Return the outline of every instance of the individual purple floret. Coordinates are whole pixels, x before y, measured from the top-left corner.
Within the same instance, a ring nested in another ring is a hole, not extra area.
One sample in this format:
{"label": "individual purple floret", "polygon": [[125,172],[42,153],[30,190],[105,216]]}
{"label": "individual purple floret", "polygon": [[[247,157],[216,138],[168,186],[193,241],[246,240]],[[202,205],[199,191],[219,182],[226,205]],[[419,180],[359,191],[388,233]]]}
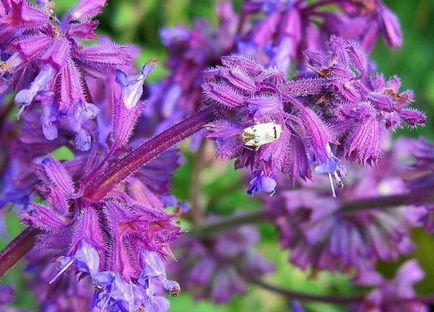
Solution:
{"label": "individual purple floret", "polygon": [[336,199],[328,196],[318,183],[306,183],[302,189],[290,191],[281,191],[279,196],[268,200],[268,208],[279,231],[279,240],[282,247],[290,249],[290,261],[303,269],[320,270],[345,271],[353,269],[366,271],[374,269],[374,265],[378,260],[387,261],[397,260],[400,255],[407,255],[414,249],[410,237],[410,228],[421,226],[420,219],[427,213],[424,207],[403,206],[386,209],[377,209],[375,203],[368,207],[358,210],[350,210],[345,206],[347,202],[371,197],[405,193],[407,189],[402,178],[406,168],[399,165],[404,161],[399,151],[408,150],[409,143],[403,140],[397,144],[397,152],[388,152],[376,168],[351,169],[350,173],[352,178]]}
{"label": "individual purple floret", "polygon": [[[243,294],[245,291],[245,284],[252,278],[257,278],[261,275],[272,272],[273,268],[272,264],[260,256],[256,251],[252,250],[253,245],[258,241],[258,233],[251,227],[245,226],[236,229],[230,230],[217,234],[213,237],[205,238],[201,239],[186,235],[175,242],[174,247],[174,251],[178,261],[172,263],[169,267],[170,274],[180,281],[183,288],[195,296],[196,299],[208,299],[220,304],[230,301],[233,296],[237,294]],[[210,218],[210,220],[215,220],[215,218]]]}
{"label": "individual purple floret", "polygon": [[356,280],[357,285],[376,287],[366,295],[363,303],[351,306],[348,311],[353,312],[365,311],[380,312],[397,312],[412,311],[429,312],[428,307],[423,304],[416,301],[410,300],[415,297],[415,293],[413,289],[413,285],[423,279],[425,274],[418,264],[415,260],[408,260],[402,264],[393,279],[389,280],[385,280],[381,275],[363,274]]}
{"label": "individual purple floret", "polygon": [[42,109],[41,121],[46,139],[53,140],[58,136],[57,128],[61,127],[73,131],[76,135],[75,139],[77,148],[81,150],[89,150],[91,137],[84,127],[85,123],[96,116],[98,110],[92,102],[86,81],[86,77],[104,78],[116,69],[132,64],[129,47],[103,42],[90,46],[81,45],[83,40],[96,39],[94,31],[99,23],[91,19],[100,12],[106,1],[81,1],[60,21],[56,18],[53,8],[53,1],[41,2],[42,7],[38,8],[33,7],[26,0],[12,0],[10,9],[4,16],[0,17],[0,37],[9,39],[2,44],[4,51],[0,69],[1,77],[1,85],[0,94],[12,90],[16,92],[15,101],[20,107],[20,113],[33,103],[39,103]]}

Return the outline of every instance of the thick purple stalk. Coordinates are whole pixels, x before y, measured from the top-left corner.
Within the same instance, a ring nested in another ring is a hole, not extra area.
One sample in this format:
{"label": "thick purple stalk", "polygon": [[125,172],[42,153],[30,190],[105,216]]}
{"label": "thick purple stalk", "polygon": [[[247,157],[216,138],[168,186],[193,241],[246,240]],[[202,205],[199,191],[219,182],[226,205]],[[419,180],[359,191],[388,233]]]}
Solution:
{"label": "thick purple stalk", "polygon": [[42,233],[39,229],[28,227],[5,247],[0,253],[0,278],[10,269],[24,256],[32,249],[35,243],[36,238],[38,234]]}
{"label": "thick purple stalk", "polygon": [[119,183],[132,173],[167,149],[184,139],[190,136],[201,129],[207,124],[215,119],[215,112],[213,108],[207,108],[184,120],[154,137],[121,159],[116,162],[94,180],[90,184],[84,196],[93,201],[99,201]]}

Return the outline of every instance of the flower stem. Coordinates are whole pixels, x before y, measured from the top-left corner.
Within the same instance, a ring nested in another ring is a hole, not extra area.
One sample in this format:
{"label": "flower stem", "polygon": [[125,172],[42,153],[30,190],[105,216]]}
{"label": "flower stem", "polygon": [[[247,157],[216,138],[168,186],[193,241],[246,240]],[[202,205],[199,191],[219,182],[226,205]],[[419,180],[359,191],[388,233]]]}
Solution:
{"label": "flower stem", "polygon": [[267,221],[268,212],[264,210],[257,210],[259,211],[254,211],[240,215],[229,217],[213,222],[207,224],[197,228],[191,231],[190,234],[200,237],[206,237],[221,231],[231,228],[247,224],[260,223]]}
{"label": "flower stem", "polygon": [[[257,279],[250,279],[250,281],[259,286],[263,288],[277,293],[291,300],[310,301],[314,301],[333,304],[344,305],[348,305],[360,303],[365,299],[363,295],[350,296],[328,295],[316,295],[300,292],[287,290],[267,283],[261,280]],[[389,298],[385,300],[382,304],[382,306],[389,306],[403,304],[413,304],[418,307],[422,303],[429,304],[434,303],[434,295],[422,295],[411,298]]]}
{"label": "flower stem", "polygon": [[215,112],[213,108],[207,108],[182,121],[154,137],[116,162],[101,174],[94,179],[87,188],[85,195],[90,201],[97,201],[101,199],[119,183],[142,166],[157,156],[162,152],[184,139],[190,136],[215,119]]}
{"label": "flower stem", "polygon": [[32,227],[28,227],[5,247],[0,253],[0,278],[10,269],[24,256],[32,249],[35,243],[37,235],[41,234],[43,232],[40,230]]}
{"label": "flower stem", "polygon": [[421,205],[429,203],[434,203],[434,191],[422,189],[420,190],[393,195],[364,198],[345,203],[342,205],[341,212],[349,213],[367,209],[382,209],[394,207],[398,207],[406,205]]}
{"label": "flower stem", "polygon": [[[352,213],[368,209],[384,209],[396,207],[400,207],[404,205],[421,205],[429,203],[434,203],[434,192],[427,190],[420,190],[418,191],[394,195],[365,198],[344,203],[338,211],[342,213]],[[267,221],[269,214],[266,210],[258,210],[235,216],[225,218],[218,221],[212,222],[196,228],[189,233],[201,237],[205,237],[227,229],[247,224],[261,223]]]}
{"label": "flower stem", "polygon": [[292,300],[309,301],[314,301],[335,304],[346,305],[358,303],[363,301],[363,296],[350,296],[352,297],[347,296],[325,295],[316,295],[304,293],[303,292],[291,291],[269,284],[261,280],[257,279],[251,279],[250,281],[259,286],[265,289],[275,292]]}

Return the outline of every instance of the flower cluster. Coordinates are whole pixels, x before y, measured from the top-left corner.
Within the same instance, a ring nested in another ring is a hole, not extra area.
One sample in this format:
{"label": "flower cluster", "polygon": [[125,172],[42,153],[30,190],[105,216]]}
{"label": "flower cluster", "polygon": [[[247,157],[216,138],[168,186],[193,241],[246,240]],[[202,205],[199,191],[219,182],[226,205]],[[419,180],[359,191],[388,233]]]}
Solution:
{"label": "flower cluster", "polygon": [[[306,1],[288,1],[250,0],[243,3],[242,12],[253,21],[253,28],[244,31],[238,41],[238,52],[253,57],[270,66],[275,66],[283,72],[287,73],[292,62],[302,58],[303,50],[310,49],[317,49],[323,47],[324,38],[328,39],[332,35],[337,35],[347,40],[355,40],[360,43],[364,50],[368,52],[372,49],[379,35],[383,35],[389,47],[399,47],[402,42],[402,36],[397,18],[386,6],[379,1],[317,1],[310,4]],[[334,5],[336,10],[326,10],[329,5]]]}
{"label": "flower cluster", "polygon": [[[290,261],[301,268],[314,270],[349,271],[355,269],[362,272],[375,271],[375,264],[378,260],[387,261],[397,260],[400,255],[407,255],[414,249],[410,237],[410,228],[421,226],[420,219],[426,215],[426,208],[407,205],[380,210],[373,203],[358,210],[357,204],[353,207],[347,204],[350,200],[362,201],[366,198],[404,193],[407,189],[400,177],[404,174],[404,170],[397,164],[404,162],[405,157],[401,153],[388,151],[377,167],[362,170],[354,168],[350,174],[353,178],[339,194],[337,199],[329,197],[327,193],[317,191],[322,187],[317,183],[309,183],[297,190],[282,190],[276,198],[268,199],[268,208],[279,233],[279,239],[282,247],[291,249]],[[412,143],[404,140],[397,143],[398,150],[407,150]]]}
{"label": "flower cluster", "polygon": [[152,121],[159,115],[161,120],[165,120],[163,125],[193,114],[201,104],[201,85],[203,81],[202,72],[208,65],[218,63],[220,55],[231,49],[234,41],[237,21],[237,17],[233,11],[230,1],[226,0],[217,3],[215,9],[218,20],[218,29],[213,29],[206,20],[201,19],[195,20],[191,30],[180,24],[170,28],[163,28],[160,32],[161,41],[168,50],[169,56],[166,66],[170,74],[160,81],[150,86],[150,95],[146,114]]}
{"label": "flower cluster", "polygon": [[[147,188],[146,184],[135,178],[125,184],[127,191],[115,190],[102,201],[93,203],[86,200],[82,194],[86,192],[86,176],[79,179],[74,183],[71,175],[76,166],[85,166],[89,159],[80,159],[66,167],[53,158],[46,158],[35,168],[42,182],[39,186],[40,193],[49,206],[32,203],[22,216],[22,221],[29,225],[43,230],[45,234],[40,235],[37,245],[47,251],[51,250],[60,257],[59,273],[52,277],[51,283],[70,267],[75,266],[76,271],[86,274],[97,288],[94,305],[103,310],[109,306],[113,311],[125,309],[130,311],[142,305],[150,311],[164,311],[162,305],[167,306],[165,300],[156,294],[160,283],[167,292],[180,286],[166,278],[162,261],[171,255],[169,244],[180,234],[180,229],[172,223],[174,216],[166,213],[160,205],[161,200]],[[154,171],[158,167],[150,162],[150,170]],[[146,166],[138,176],[146,175]],[[157,205],[152,205],[157,200]],[[69,172],[66,168],[72,168]]]}
{"label": "flower cluster", "polygon": [[248,192],[252,194],[258,191],[273,192],[276,185],[275,178],[280,173],[288,175],[293,182],[299,177],[305,179],[312,177],[311,168],[313,164],[316,173],[329,175],[334,195],[333,180],[341,187],[342,168],[339,160],[334,153],[344,154],[347,159],[365,164],[374,164],[381,156],[381,143],[386,130],[399,128],[405,124],[416,126],[424,123],[426,117],[417,110],[405,107],[412,102],[412,92],[408,90],[399,94],[400,80],[395,76],[386,82],[380,74],[369,74],[366,56],[356,43],[333,37],[327,42],[328,50],[324,52],[306,51],[307,67],[292,80],[288,82],[277,68],[267,68],[251,59],[241,56],[229,56],[222,59],[223,65],[206,71],[207,80],[203,86],[205,99],[222,114],[222,118],[210,125],[207,136],[217,141],[217,155],[223,158],[236,158],[235,168],[249,168],[255,175]]}
{"label": "flower cluster", "polygon": [[41,110],[40,121],[45,136],[49,141],[58,138],[58,128],[67,129],[75,134],[76,147],[81,150],[90,150],[91,136],[86,124],[97,116],[98,110],[92,100],[86,80],[92,78],[103,79],[116,69],[131,65],[132,59],[130,48],[103,41],[93,46],[83,46],[82,40],[97,39],[94,31],[99,23],[91,19],[99,14],[106,1],[80,1],[73,10],[67,13],[62,21],[58,20],[53,10],[54,3],[50,1],[40,1],[38,8],[32,6],[25,0],[14,0],[2,5],[5,12],[0,18],[1,56],[0,69],[1,79],[0,94],[13,90],[17,92],[14,100],[19,106],[21,112],[30,106],[38,104]]}

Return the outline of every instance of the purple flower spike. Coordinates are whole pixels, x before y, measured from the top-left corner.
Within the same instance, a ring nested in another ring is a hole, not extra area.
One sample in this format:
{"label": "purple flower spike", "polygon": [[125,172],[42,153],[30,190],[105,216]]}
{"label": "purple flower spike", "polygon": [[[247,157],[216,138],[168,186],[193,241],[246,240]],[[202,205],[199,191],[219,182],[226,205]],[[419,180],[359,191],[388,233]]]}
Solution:
{"label": "purple flower spike", "polygon": [[[1,76],[0,95],[12,90],[16,92],[15,101],[20,107],[19,115],[33,104],[42,103],[44,115],[42,119],[44,133],[49,140],[55,139],[58,134],[57,129],[65,130],[74,132],[78,149],[87,150],[91,147],[91,136],[88,130],[83,128],[83,122],[87,117],[90,110],[96,111],[90,104],[93,100],[87,78],[94,77],[104,79],[118,69],[126,70],[132,63],[131,55],[132,49],[125,46],[119,46],[102,40],[94,46],[85,46],[84,40],[98,38],[93,33],[98,23],[90,20],[100,12],[106,1],[102,0],[80,1],[72,12],[66,14],[62,21],[57,18],[53,10],[54,6],[51,1],[43,1],[39,2],[40,9],[30,6],[26,0],[14,0],[4,16],[0,16],[0,37],[9,39],[6,41],[0,40],[2,47],[2,60],[0,64]],[[47,105],[47,99],[38,98],[38,93],[48,93],[52,97]]]}
{"label": "purple flower spike", "polygon": [[206,101],[221,113],[222,119],[210,124],[206,136],[217,142],[217,155],[223,158],[236,158],[235,168],[248,168],[255,173],[248,190],[250,195],[260,192],[273,193],[276,186],[275,177],[281,172],[288,175],[293,182],[297,177],[310,178],[312,164],[322,166],[319,174],[329,174],[341,185],[338,165],[331,166],[331,160],[337,161],[329,145],[338,143],[330,127],[310,108],[300,98],[315,95],[334,82],[325,80],[299,79],[286,83],[280,71],[273,69],[266,69],[256,61],[240,56],[227,56],[222,59],[223,66],[207,70],[207,80],[203,85]]}
{"label": "purple flower spike", "polygon": [[[290,261],[303,269],[340,271],[355,270],[363,277],[366,270],[373,270],[377,261],[390,261],[398,259],[402,255],[407,255],[411,253],[414,246],[410,238],[410,230],[414,227],[422,226],[421,219],[428,214],[424,207],[405,206],[395,207],[388,209],[376,209],[375,201],[365,209],[351,211],[345,210],[345,203],[351,200],[405,193],[407,189],[405,184],[399,177],[403,175],[404,171],[401,167],[402,159],[407,155],[402,152],[408,150],[408,142],[398,141],[396,150],[387,152],[379,162],[377,167],[360,169],[349,167],[351,176],[345,188],[339,192],[338,198],[331,198],[320,181],[304,183],[302,189],[292,191],[289,183],[280,185],[281,192],[272,198],[264,197],[275,224],[279,232],[279,239],[282,247],[291,249]],[[335,170],[339,162],[331,162],[329,171]],[[284,186],[288,187],[288,191],[283,191]]]}

